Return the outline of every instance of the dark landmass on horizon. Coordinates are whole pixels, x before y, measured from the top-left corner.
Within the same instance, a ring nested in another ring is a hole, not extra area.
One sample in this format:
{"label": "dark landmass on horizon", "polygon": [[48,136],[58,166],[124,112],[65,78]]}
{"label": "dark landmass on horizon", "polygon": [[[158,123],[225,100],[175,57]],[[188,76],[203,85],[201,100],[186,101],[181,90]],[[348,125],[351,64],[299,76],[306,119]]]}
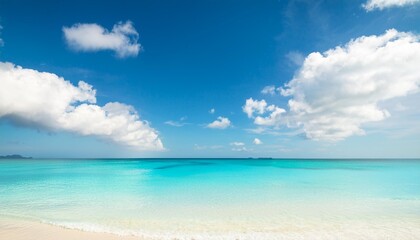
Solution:
{"label": "dark landmass on horizon", "polygon": [[25,157],[18,154],[14,154],[10,155],[0,156],[0,159],[32,159],[32,157]]}

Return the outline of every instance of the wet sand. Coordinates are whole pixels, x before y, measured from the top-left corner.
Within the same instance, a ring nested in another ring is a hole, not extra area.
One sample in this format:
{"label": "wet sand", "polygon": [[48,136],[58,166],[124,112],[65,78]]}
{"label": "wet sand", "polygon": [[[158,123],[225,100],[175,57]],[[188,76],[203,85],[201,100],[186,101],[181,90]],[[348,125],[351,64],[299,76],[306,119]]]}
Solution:
{"label": "wet sand", "polygon": [[133,240],[142,240],[145,238],[126,236],[120,236],[112,234],[88,232],[64,228],[43,223],[33,221],[10,218],[0,218],[0,239],[9,240],[58,240],[56,239],[65,240]]}

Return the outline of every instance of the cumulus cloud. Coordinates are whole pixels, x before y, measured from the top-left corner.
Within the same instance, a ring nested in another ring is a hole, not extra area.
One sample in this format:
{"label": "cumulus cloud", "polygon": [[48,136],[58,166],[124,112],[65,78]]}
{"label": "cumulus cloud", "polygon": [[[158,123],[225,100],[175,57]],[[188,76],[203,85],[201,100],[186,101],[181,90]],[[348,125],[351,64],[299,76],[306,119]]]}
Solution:
{"label": "cumulus cloud", "polygon": [[253,140],[253,144],[258,145],[264,144],[263,143],[260,139],[256,138]]}
{"label": "cumulus cloud", "polygon": [[269,115],[265,117],[259,116],[256,117],[254,121],[255,124],[265,126],[275,126],[280,124],[282,120],[282,114],[286,112],[286,110],[282,108],[280,108],[274,105],[271,105],[267,107],[266,108],[265,110],[270,113]]}
{"label": "cumulus cloud", "polygon": [[254,114],[255,113],[259,114],[263,114],[265,112],[267,105],[266,101],[264,100],[259,101],[257,100],[253,100],[253,98],[250,98],[246,100],[246,104],[242,107],[243,111],[247,114],[249,118],[252,118]]}
{"label": "cumulus cloud", "polygon": [[[252,98],[248,98],[250,99],[247,99],[245,104],[243,107],[243,111],[247,114],[249,118],[255,118],[254,121],[255,124],[265,126],[271,126],[280,125],[282,114],[286,112],[287,111],[282,108],[280,108],[274,105],[270,105],[268,106],[267,102],[264,100],[253,100]],[[263,114],[267,112],[271,113],[267,116],[260,116]],[[259,116],[254,117],[254,113],[261,115]]]}
{"label": "cumulus cloud", "polygon": [[131,21],[124,22],[126,23],[120,22],[114,25],[111,31],[110,31],[99,25],[94,23],[77,23],[70,27],[63,27],[63,31],[66,42],[71,48],[77,51],[94,52],[104,50],[110,50],[115,52],[117,57],[123,58],[133,56],[137,56],[142,47],[138,42],[139,35]]}
{"label": "cumulus cloud", "polygon": [[[264,102],[263,106],[258,113],[270,112],[269,116],[259,116],[253,121],[259,125],[277,127],[281,125],[302,129],[309,139],[334,141],[343,139],[353,135],[361,135],[366,134],[361,125],[371,122],[381,121],[391,116],[389,111],[382,107],[387,100],[414,94],[419,92],[420,78],[420,36],[411,33],[399,32],[392,29],[381,35],[363,36],[353,40],[344,45],[329,50],[323,53],[315,52],[307,56],[302,66],[297,72],[292,80],[281,90],[281,94],[291,98],[288,102],[288,112],[281,108],[275,106],[268,109],[264,100],[260,101],[247,100],[246,104],[256,102]],[[250,116],[250,111],[244,111]]]}
{"label": "cumulus cloud", "polygon": [[399,7],[416,4],[416,3],[420,3],[420,0],[369,0],[361,6],[367,11],[371,11],[377,9],[382,10],[386,8],[395,7]]}
{"label": "cumulus cloud", "polygon": [[261,91],[262,94],[271,95],[275,95],[276,89],[274,85],[269,85],[271,86],[265,86]]}
{"label": "cumulus cloud", "polygon": [[54,74],[20,67],[10,63],[0,62],[0,117],[9,119],[15,123],[42,128],[52,131],[67,131],[82,135],[92,135],[140,150],[164,150],[163,145],[156,130],[151,127],[148,122],[141,120],[133,107],[117,102],[111,102],[102,106],[96,105],[96,90],[86,82],[80,81],[77,86]]}
{"label": "cumulus cloud", "polygon": [[216,120],[206,126],[209,128],[220,129],[224,129],[228,128],[231,124],[231,121],[227,118],[219,116]]}

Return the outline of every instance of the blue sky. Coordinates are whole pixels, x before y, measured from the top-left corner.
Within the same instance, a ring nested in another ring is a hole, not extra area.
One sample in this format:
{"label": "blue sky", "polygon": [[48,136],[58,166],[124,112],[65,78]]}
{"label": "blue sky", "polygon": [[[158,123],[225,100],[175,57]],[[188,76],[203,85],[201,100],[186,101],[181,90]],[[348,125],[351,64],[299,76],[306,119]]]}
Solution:
{"label": "blue sky", "polygon": [[[59,126],[57,119],[40,120],[47,112],[29,107],[23,112],[10,106],[29,94],[25,89],[9,88],[2,101],[11,103],[0,106],[0,154],[20,154],[38,157],[331,157],[420,157],[419,139],[420,135],[418,103],[419,76],[412,66],[420,66],[418,55],[420,27],[420,5],[415,2],[402,6],[383,6],[367,9],[362,6],[366,1],[303,1],[137,1],[100,2],[72,1],[65,2],[49,1],[0,1],[0,40],[0,62],[8,62],[17,66],[42,72],[54,73],[77,86],[80,79],[96,89],[96,106],[102,107],[110,102],[117,102],[132,106],[138,112],[124,117],[138,116],[149,134],[156,134],[162,145],[156,143],[157,138],[143,146],[143,139],[121,140],[132,132],[117,133],[107,134],[109,119],[104,120],[104,128],[92,133],[79,126]],[[118,55],[125,46],[88,48],[82,40],[97,41],[89,34],[76,35],[83,24],[93,24],[110,32],[114,25],[128,26],[134,29],[130,45],[141,44],[139,52],[133,51],[123,56]],[[363,41],[362,36],[380,39],[391,45],[373,47],[370,55],[358,55],[349,50],[337,64],[325,65],[339,53],[324,56],[326,60],[318,64],[313,53],[351,45],[361,49],[369,43]],[[338,92],[350,76],[346,70],[351,69],[358,80],[352,86],[364,90],[366,86],[373,86],[368,95],[354,94],[344,101],[347,92]],[[288,104],[290,99],[307,104],[312,110],[292,110]],[[308,77],[302,73],[309,69],[316,69],[312,80],[317,81],[317,87],[307,85]],[[250,116],[242,110],[249,98],[256,102]],[[291,96],[280,92],[292,79],[296,79]],[[328,105],[316,101],[321,98],[315,94],[331,95]],[[383,74],[383,78],[364,79],[365,72]],[[211,125],[219,116],[230,122]],[[272,94],[260,92],[267,86],[274,86]],[[397,93],[390,90],[399,86],[410,86]],[[393,69],[395,59],[401,59],[402,65]],[[61,100],[59,95],[48,99],[48,103]],[[342,107],[330,107],[333,102],[343,102]],[[388,38],[386,34],[389,29],[395,29],[394,35]],[[380,65],[374,65],[389,56],[391,60]],[[278,108],[279,118],[269,118]],[[73,30],[75,35],[66,35],[65,28]],[[308,60],[310,55],[315,59],[312,68]],[[379,56],[366,63],[367,56]],[[359,43],[348,43],[352,39],[360,39]],[[409,75],[400,77],[400,69]],[[319,114],[314,114],[315,109],[322,109]],[[394,51],[392,44],[401,47]],[[381,72],[388,63],[391,67]],[[356,58],[354,65],[347,65]],[[298,98],[304,93],[305,99]]]}

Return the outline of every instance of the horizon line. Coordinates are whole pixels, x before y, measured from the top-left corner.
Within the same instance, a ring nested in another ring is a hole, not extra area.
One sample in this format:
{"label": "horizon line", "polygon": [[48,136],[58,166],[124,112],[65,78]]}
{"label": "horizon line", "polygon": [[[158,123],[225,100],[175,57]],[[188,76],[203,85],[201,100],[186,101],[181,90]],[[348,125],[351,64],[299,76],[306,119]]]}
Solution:
{"label": "horizon line", "polygon": [[309,157],[293,157],[289,158],[263,157],[26,157],[24,158],[0,158],[0,160],[62,160],[111,160],[115,159],[134,160],[149,160],[166,159],[170,159],[183,160],[181,159],[189,160],[193,159],[200,160],[248,160],[246,159],[253,160],[420,160],[420,157],[405,157],[401,158],[395,157],[328,157],[324,158],[320,157],[313,158]]}

